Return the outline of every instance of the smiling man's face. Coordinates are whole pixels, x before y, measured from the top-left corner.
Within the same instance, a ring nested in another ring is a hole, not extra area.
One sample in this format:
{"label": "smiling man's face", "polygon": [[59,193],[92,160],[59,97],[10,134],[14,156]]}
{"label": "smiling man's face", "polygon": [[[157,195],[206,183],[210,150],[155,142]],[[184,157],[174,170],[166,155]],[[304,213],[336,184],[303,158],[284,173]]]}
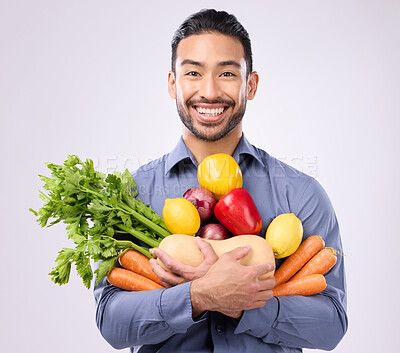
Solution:
{"label": "smiling man's face", "polygon": [[243,46],[239,40],[233,37],[217,33],[206,33],[197,35],[192,35],[182,40],[177,47],[177,54],[175,70],[175,74],[171,71],[168,78],[169,86],[169,92],[172,98],[176,99],[178,113],[184,126],[196,137],[205,141],[216,141],[229,134],[232,130],[240,128],[248,99],[253,99],[256,91],[259,76],[254,72],[247,78]]}

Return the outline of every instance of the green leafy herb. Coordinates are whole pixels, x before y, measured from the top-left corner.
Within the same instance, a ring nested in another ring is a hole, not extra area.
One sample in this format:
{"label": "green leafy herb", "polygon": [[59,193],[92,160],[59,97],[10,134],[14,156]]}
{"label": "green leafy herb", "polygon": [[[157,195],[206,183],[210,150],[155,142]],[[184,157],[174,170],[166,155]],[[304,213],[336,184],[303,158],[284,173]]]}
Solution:
{"label": "green leafy herb", "polygon": [[49,226],[62,222],[66,224],[67,236],[75,243],[75,248],[65,248],[60,251],[56,259],[56,265],[49,274],[53,282],[61,285],[68,283],[72,264],[75,264],[77,272],[86,287],[90,288],[93,275],[91,260],[95,262],[101,261],[95,272],[96,276],[96,284],[113,268],[118,258],[125,249],[136,249],[150,258],[148,247],[137,245],[137,241],[141,241],[151,247],[157,247],[163,238],[170,234],[161,216],[137,198],[136,184],[128,170],[122,173],[116,172],[106,175],[94,169],[93,161],[87,158],[84,163],[75,155],[70,155],[63,165],[48,163],[47,167],[51,170],[51,177],[39,176],[44,183],[43,188],[49,193],[39,192],[39,196],[44,203],[38,212],[30,209],[37,217],[37,221],[42,227]]}

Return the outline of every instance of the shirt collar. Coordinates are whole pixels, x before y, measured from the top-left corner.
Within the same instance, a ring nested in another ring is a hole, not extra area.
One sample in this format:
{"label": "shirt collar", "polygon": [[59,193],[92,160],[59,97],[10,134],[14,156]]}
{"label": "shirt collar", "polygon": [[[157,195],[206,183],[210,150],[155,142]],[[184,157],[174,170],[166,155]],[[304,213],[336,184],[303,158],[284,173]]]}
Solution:
{"label": "shirt collar", "polygon": [[243,155],[249,155],[255,159],[264,167],[265,167],[265,165],[261,157],[260,157],[258,149],[257,149],[252,145],[250,143],[246,138],[244,134],[242,134],[242,137],[240,141],[233,154],[233,157],[236,161],[238,164],[240,161],[240,156]]}
{"label": "shirt collar", "polygon": [[178,142],[174,149],[167,155],[165,166],[165,175],[177,164],[181,161],[185,159],[189,158],[196,167],[197,167],[198,164],[194,156],[187,146],[185,144],[182,137],[181,137]]}
{"label": "shirt collar", "polygon": [[[178,142],[174,149],[167,155],[165,166],[165,175],[177,164],[181,161],[185,159],[189,158],[196,168],[198,164],[193,154],[185,144],[182,137],[181,137]],[[264,167],[265,166],[261,158],[260,158],[258,150],[252,145],[250,143],[243,134],[240,141],[234,152],[233,157],[239,164],[240,160],[240,155],[249,155],[255,159]]]}

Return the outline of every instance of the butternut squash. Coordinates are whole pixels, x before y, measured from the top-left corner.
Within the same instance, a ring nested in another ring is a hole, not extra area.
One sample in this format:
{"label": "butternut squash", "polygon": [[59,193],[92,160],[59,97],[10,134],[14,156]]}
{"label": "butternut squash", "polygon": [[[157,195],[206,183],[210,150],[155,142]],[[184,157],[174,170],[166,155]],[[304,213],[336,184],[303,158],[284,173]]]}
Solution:
{"label": "butternut squash", "polygon": [[[275,258],[271,245],[263,238],[256,235],[242,235],[222,240],[216,240],[202,239],[205,241],[209,242],[219,258],[223,254],[241,246],[250,245],[251,249],[249,253],[238,261],[241,264],[246,266],[264,263],[275,263]],[[168,236],[161,241],[159,248],[166,252],[171,257],[187,265],[197,267],[205,260],[195,241],[195,237],[181,234],[174,234],[169,236]],[[273,275],[274,271],[268,273],[261,276],[261,279],[267,278]],[[160,259],[156,259],[162,267],[167,270],[165,266]]]}

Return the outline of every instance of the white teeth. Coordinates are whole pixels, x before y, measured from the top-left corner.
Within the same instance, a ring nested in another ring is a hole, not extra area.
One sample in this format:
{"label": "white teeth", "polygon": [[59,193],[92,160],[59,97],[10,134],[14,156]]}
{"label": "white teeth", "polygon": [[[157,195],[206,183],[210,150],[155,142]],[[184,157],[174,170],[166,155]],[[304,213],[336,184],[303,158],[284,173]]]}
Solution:
{"label": "white teeth", "polygon": [[224,110],[224,108],[210,109],[208,108],[196,107],[196,110],[201,114],[207,116],[216,116],[222,114],[222,113]]}

